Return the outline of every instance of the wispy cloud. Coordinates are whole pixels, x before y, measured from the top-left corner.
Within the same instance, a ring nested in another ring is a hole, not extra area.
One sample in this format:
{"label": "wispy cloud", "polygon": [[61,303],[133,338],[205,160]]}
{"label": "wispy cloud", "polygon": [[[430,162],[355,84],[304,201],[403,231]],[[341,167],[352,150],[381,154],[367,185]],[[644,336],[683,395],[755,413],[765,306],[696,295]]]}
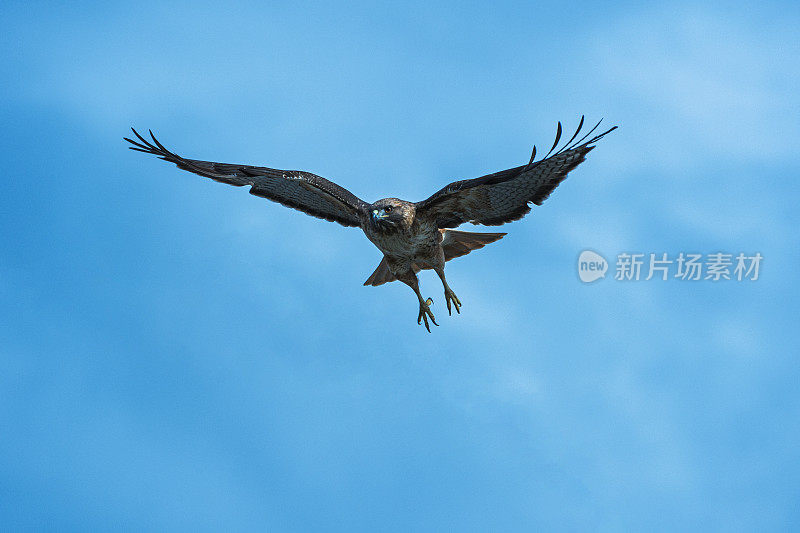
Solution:
{"label": "wispy cloud", "polygon": [[[648,8],[623,17],[596,36],[594,52],[589,59],[597,62],[606,82],[599,94],[612,108],[624,107],[632,120],[625,124],[630,145],[636,151],[625,154],[630,169],[657,164],[672,171],[706,166],[717,158],[740,162],[790,160],[800,146],[800,126],[794,118],[800,108],[800,46],[796,38],[796,17],[760,14],[749,21],[744,12],[704,6],[679,6]],[[648,154],[646,158],[637,157],[636,152]]]}

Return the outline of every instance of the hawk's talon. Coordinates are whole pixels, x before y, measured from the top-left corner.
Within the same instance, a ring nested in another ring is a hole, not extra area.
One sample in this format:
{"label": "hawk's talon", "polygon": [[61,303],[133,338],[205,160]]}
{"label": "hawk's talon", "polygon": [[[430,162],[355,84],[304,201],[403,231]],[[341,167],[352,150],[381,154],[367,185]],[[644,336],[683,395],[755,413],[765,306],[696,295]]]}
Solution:
{"label": "hawk's talon", "polygon": [[452,290],[446,287],[445,292],[445,297],[449,316],[452,314],[451,309],[451,299],[452,301],[452,305],[454,306],[457,313],[460,314],[460,308],[462,304],[458,298]]}
{"label": "hawk's talon", "polygon": [[434,325],[438,326],[434,316],[430,309],[430,306],[433,302],[431,298],[429,298],[424,302],[420,302],[420,309],[418,317],[418,325],[421,325],[424,320],[424,325],[429,333],[431,332],[429,324],[428,317],[432,321]]}

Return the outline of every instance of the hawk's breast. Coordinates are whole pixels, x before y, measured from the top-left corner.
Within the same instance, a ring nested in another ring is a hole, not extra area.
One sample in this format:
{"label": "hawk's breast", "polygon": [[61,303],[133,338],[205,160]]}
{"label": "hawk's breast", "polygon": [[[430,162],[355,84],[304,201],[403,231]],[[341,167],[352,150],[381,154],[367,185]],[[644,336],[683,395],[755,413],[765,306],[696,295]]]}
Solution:
{"label": "hawk's breast", "polygon": [[365,234],[384,254],[390,257],[409,259],[422,258],[434,255],[435,250],[441,239],[441,235],[437,227],[429,227],[414,223],[410,229],[382,233],[373,231],[368,227],[364,228]]}

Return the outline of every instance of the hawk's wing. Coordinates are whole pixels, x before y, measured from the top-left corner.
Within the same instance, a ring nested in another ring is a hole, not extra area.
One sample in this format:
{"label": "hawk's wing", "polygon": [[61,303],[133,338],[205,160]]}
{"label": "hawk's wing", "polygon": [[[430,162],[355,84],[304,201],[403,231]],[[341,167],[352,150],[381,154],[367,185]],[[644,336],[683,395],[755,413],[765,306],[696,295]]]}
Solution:
{"label": "hawk's wing", "polygon": [[582,116],[577,131],[564,146],[551,155],[558,144],[562,133],[561,123],[559,121],[556,139],[550,151],[542,160],[534,162],[536,151],[535,146],[529,164],[477,178],[453,182],[425,200],[416,204],[416,216],[433,220],[439,228],[453,228],[465,222],[487,225],[499,225],[521,218],[531,210],[529,202],[540,205],[566,176],[574,168],[584,160],[587,153],[594,148],[593,144],[617,126],[586,140],[599,126],[600,122],[578,141],[574,142],[583,125],[584,119]]}
{"label": "hawk's wing", "polygon": [[365,203],[347,190],[330,181],[309,172],[281,170],[263,167],[185,159],[165,149],[150,131],[152,144],[133,130],[140,143],[126,137],[125,140],[132,144],[130,149],[153,154],[166,161],[174,163],[180,168],[221,182],[236,186],[250,186],[250,193],[275,201],[313,216],[345,225],[355,227],[360,226],[358,212]]}

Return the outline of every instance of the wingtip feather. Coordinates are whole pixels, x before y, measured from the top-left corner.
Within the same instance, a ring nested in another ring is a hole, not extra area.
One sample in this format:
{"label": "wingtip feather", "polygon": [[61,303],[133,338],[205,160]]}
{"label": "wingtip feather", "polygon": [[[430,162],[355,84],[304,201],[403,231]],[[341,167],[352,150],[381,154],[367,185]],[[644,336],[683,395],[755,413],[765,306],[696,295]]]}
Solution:
{"label": "wingtip feather", "polygon": [[557,132],[555,140],[553,145],[546,155],[543,159],[545,159],[550,156],[550,155],[559,143],[562,133],[562,125],[560,121],[558,121],[557,128]]}

